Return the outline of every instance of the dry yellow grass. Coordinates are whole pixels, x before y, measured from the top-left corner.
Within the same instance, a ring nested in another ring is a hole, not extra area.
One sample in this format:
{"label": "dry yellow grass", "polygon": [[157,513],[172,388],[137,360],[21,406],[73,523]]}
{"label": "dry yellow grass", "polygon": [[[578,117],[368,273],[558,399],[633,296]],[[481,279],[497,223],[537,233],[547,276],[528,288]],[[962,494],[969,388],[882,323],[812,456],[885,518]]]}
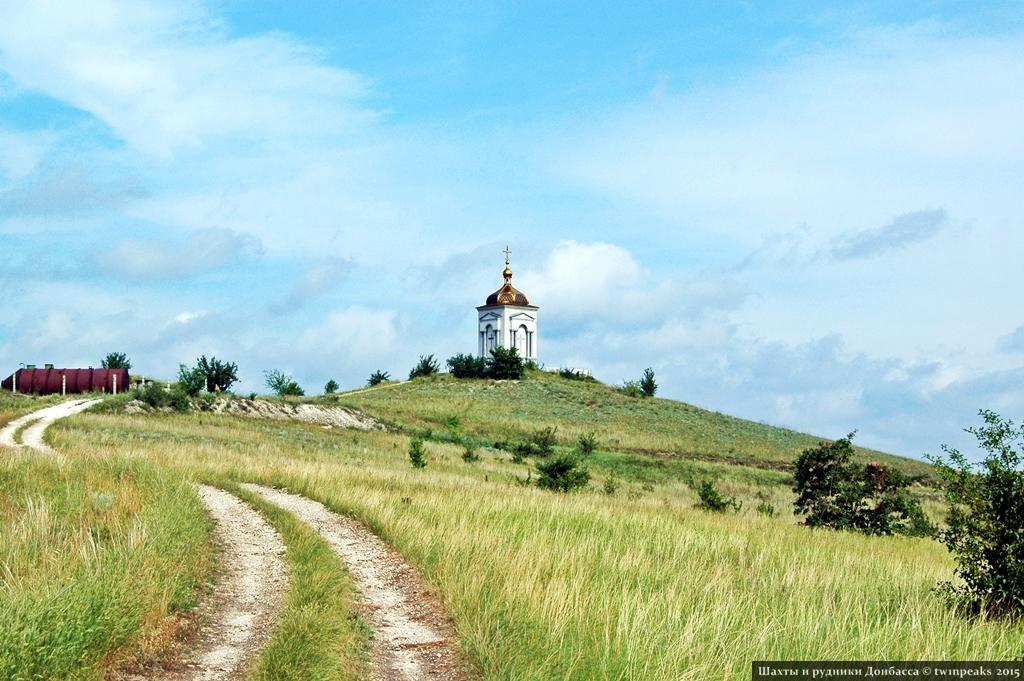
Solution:
{"label": "dry yellow grass", "polygon": [[145,417],[88,416],[55,426],[52,438],[71,458],[100,460],[111,457],[140,459],[184,478],[221,476],[287,486],[363,520],[420,566],[454,613],[466,651],[486,679],[670,679],[745,678],[752,659],[1006,659],[1024,651],[1024,625],[958,619],[931,594],[931,587],[951,574],[951,563],[939,543],[919,539],[866,537],[797,527],[789,517],[711,516],[694,509],[687,490],[665,484],[638,498],[588,493],[563,497],[520,486],[512,479],[523,470],[488,451],[482,465],[463,464],[455,448],[428,443],[432,462],[424,472],[408,466],[406,437],[384,433],[362,433],[207,415]]}

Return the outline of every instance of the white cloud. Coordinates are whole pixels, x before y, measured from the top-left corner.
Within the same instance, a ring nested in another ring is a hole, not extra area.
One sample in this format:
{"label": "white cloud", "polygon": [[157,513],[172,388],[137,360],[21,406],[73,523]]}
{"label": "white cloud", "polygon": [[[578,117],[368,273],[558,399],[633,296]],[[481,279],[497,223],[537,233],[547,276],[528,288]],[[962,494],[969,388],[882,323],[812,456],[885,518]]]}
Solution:
{"label": "white cloud", "polygon": [[178,324],[183,325],[187,325],[208,315],[208,311],[204,310],[199,311],[184,311],[174,316],[174,321]]}
{"label": "white cloud", "polygon": [[911,212],[900,215],[884,226],[876,229],[852,231],[841,234],[832,241],[831,256],[841,260],[871,257],[930,239],[949,224],[948,216],[945,210],[937,209]]}
{"label": "white cloud", "polygon": [[542,301],[552,315],[571,320],[592,315],[614,312],[614,307],[622,303],[622,292],[635,288],[646,276],[639,264],[629,251],[610,243],[580,243],[573,241],[564,241],[557,244],[549,255],[542,271],[523,273],[521,284],[514,279],[512,283],[528,294]]}
{"label": "white cloud", "polygon": [[393,311],[368,309],[360,305],[330,312],[320,324],[307,329],[299,335],[295,345],[300,352],[319,358],[322,363],[334,364],[340,361],[349,364],[375,358],[383,359],[396,350],[400,336],[397,314]]}
{"label": "white cloud", "polygon": [[989,216],[1014,207],[1017,201],[1011,169],[1024,158],[1024,136],[1018,134],[1020,112],[1024,104],[1024,55],[1017,35],[1000,38],[960,38],[932,25],[896,30],[861,32],[845,47],[794,58],[723,86],[692,88],[583,125],[553,148],[551,159],[559,175],[577,185],[640,206],[687,230],[727,235],[751,246],[768,234],[806,223],[826,236],[883,223],[893,216],[924,206],[943,206],[955,216]]}
{"label": "white cloud", "polygon": [[301,307],[310,299],[325,294],[340,284],[350,273],[352,266],[349,261],[335,258],[328,258],[319,260],[309,265],[294,284],[286,297],[280,301],[273,303],[269,306],[270,311],[278,314],[293,311]]}
{"label": "white cloud", "polygon": [[1000,338],[998,345],[1002,351],[1010,353],[1019,353],[1024,354],[1024,324],[1010,333]]}
{"label": "white cloud", "polygon": [[97,265],[104,274],[121,277],[134,281],[150,281],[181,278],[212,270],[237,259],[252,258],[259,256],[263,250],[259,240],[249,234],[241,234],[225,229],[203,229],[190,233],[180,245],[154,240],[130,239],[118,242],[98,252],[95,257]]}
{"label": "white cloud", "polygon": [[36,177],[21,182],[10,189],[0,192],[0,217],[19,216],[41,216],[49,218],[76,214],[109,211],[126,202],[144,196],[145,192],[138,182],[131,178],[120,178],[116,180],[100,180],[83,167],[71,165],[58,168],[46,168]]}
{"label": "white cloud", "polygon": [[332,135],[373,118],[372,113],[355,103],[366,94],[366,84],[353,72],[323,65],[314,51],[280,33],[234,38],[196,2],[125,2],[102,0],[81,4],[45,0],[31,3],[5,3],[0,13],[0,67],[24,88],[41,91],[93,114],[136,149],[164,157],[217,140],[233,139],[280,145],[317,136]]}
{"label": "white cloud", "polygon": [[49,131],[16,131],[0,129],[0,172],[8,179],[16,179],[27,175],[36,169],[48,149],[57,140],[57,135]]}

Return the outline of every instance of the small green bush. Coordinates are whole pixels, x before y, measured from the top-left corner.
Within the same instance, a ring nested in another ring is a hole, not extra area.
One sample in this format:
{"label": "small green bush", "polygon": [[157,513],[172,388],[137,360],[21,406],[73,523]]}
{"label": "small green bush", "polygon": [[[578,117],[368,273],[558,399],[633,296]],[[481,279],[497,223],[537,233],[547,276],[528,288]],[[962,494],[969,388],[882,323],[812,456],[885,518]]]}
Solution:
{"label": "small green bush", "polygon": [[776,507],[772,504],[769,496],[763,491],[759,491],[757,494],[758,503],[755,507],[755,511],[760,515],[768,517],[776,517],[778,514]]}
{"label": "small green bush", "polygon": [[420,356],[419,361],[409,373],[409,380],[421,377],[426,377],[434,375],[439,372],[439,365],[433,354],[424,356]]}
{"label": "small green bush", "polygon": [[643,396],[643,392],[639,382],[637,381],[625,381],[622,386],[616,390],[629,397],[639,398]]}
{"label": "small green bush", "polygon": [[485,378],[487,375],[487,362],[486,358],[461,353],[450,357],[447,361],[447,365],[451,374],[455,377],[461,379],[474,379]]}
{"label": "small green bush", "polygon": [[638,383],[641,393],[645,397],[652,397],[656,394],[658,386],[655,380],[655,375],[653,369],[649,367],[644,370],[642,377]]}
{"label": "small green bush", "polygon": [[561,377],[568,380],[591,382],[597,382],[595,378],[590,374],[576,369],[564,368],[560,368],[557,373]]}
{"label": "small green bush", "polygon": [[698,483],[695,490],[699,498],[698,508],[709,511],[719,513],[724,513],[729,511],[738,512],[742,509],[742,503],[738,501],[733,497],[720,492],[715,484],[712,480],[704,480]]}
{"label": "small green bush", "polygon": [[489,378],[497,380],[517,380],[523,377],[525,370],[525,365],[516,348],[504,348],[499,346],[490,351],[490,356],[486,361],[486,373]]}
{"label": "small green bush", "polygon": [[291,377],[276,369],[264,372],[266,386],[278,396],[303,396],[305,393],[299,384]]}
{"label": "small green bush", "polygon": [[198,394],[202,391],[206,384],[206,375],[198,368],[190,368],[182,364],[179,366],[178,385],[183,392],[188,396],[194,396]]}
{"label": "small green bush", "polygon": [[409,458],[411,463],[414,468],[421,469],[426,467],[427,463],[426,455],[424,445],[422,440],[418,438],[413,438],[410,443],[409,450]]}
{"label": "small green bush", "polygon": [[205,393],[195,396],[192,401],[192,402],[199,411],[208,412],[212,411],[217,398],[214,394],[209,393]]}
{"label": "small green bush", "polygon": [[133,396],[154,409],[171,408],[183,413],[189,411],[189,397],[180,386],[176,386],[169,391],[157,383],[150,382],[143,388],[136,389]]}
{"label": "small green bush", "polygon": [[537,455],[537,448],[532,442],[519,442],[512,445],[511,449],[512,459],[513,463],[521,463],[525,461],[526,457]]}
{"label": "small green bush", "polygon": [[597,450],[598,442],[595,433],[590,432],[579,436],[577,440],[577,448],[581,456],[587,457],[593,454]]}
{"label": "small green bush", "polygon": [[602,486],[602,491],[609,496],[613,496],[618,490],[620,486],[619,480],[613,475],[609,475],[605,480]]}
{"label": "small green bush", "polygon": [[479,462],[481,458],[474,445],[466,443],[463,448],[462,458],[465,463],[474,463]]}
{"label": "small green bush", "polygon": [[971,615],[982,614],[997,617],[1024,617],[1024,425],[1018,426],[989,410],[981,410],[984,426],[966,429],[976,438],[981,449],[986,452],[984,460],[976,465],[971,465],[958,450],[944,446],[949,462],[939,456],[931,458],[944,485],[946,498],[950,505],[945,529],[938,534],[956,561],[956,575],[961,579],[959,584],[944,583],[939,590],[950,604]]}
{"label": "small green bush", "polygon": [[324,390],[324,395],[330,395],[335,393],[339,390],[339,385],[334,379],[330,379],[325,385]]}
{"label": "small green bush", "polygon": [[390,380],[390,373],[383,371],[377,370],[372,373],[368,379],[367,384],[370,387],[378,385]]}
{"label": "small green bush", "polygon": [[724,513],[728,511],[739,512],[743,505],[734,497],[721,493],[714,480],[700,480],[694,488],[698,499],[697,508],[716,513]]}
{"label": "small green bush", "polygon": [[590,473],[582,466],[578,457],[573,454],[562,454],[547,461],[536,465],[539,475],[537,482],[538,486],[544,489],[559,492],[569,492],[586,486],[590,479]]}
{"label": "small green bush", "polygon": [[530,442],[533,446],[535,455],[540,456],[549,456],[554,452],[554,448],[557,442],[556,431],[554,427],[550,426],[536,430],[530,437]]}

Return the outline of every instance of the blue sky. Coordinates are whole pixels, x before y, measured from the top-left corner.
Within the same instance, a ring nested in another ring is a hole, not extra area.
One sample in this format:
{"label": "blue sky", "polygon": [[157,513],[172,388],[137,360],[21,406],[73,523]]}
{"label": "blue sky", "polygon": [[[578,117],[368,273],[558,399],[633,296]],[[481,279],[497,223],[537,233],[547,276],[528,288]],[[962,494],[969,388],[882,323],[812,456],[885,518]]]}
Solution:
{"label": "blue sky", "polygon": [[1019,3],[429,3],[97,2],[0,3],[0,363],[95,364],[107,350],[126,350],[145,373],[167,377],[202,352],[238,361],[245,391],[261,389],[263,369],[282,368],[314,392],[330,377],[352,388],[378,367],[403,376],[419,354],[449,355],[475,348],[475,307],[500,283],[501,248],[510,243],[517,283],[541,308],[540,353],[546,365],[587,367],[614,384],[654,366],[664,394],[721,411],[834,437],[858,428],[860,443],[914,456],[968,440],[961,431],[982,407],[1024,417],[1024,285],[1021,180],[1024,175],[1024,10]]}

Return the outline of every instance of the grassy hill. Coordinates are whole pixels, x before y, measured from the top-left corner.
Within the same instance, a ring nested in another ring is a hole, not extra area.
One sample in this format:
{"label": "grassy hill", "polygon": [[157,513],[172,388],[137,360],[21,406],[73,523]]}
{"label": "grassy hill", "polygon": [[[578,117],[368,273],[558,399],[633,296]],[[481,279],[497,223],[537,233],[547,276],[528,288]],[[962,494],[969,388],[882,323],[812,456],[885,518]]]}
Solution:
{"label": "grassy hill", "polygon": [[[730,416],[673,400],[634,398],[600,382],[565,379],[551,372],[534,371],[521,381],[457,380],[447,374],[348,393],[324,399],[358,409],[384,421],[410,429],[444,431],[451,416],[457,417],[462,430],[485,441],[513,441],[526,438],[541,427],[555,427],[561,440],[571,444],[580,434],[595,432],[604,451],[647,454],[668,458],[699,460],[778,470],[789,470],[801,451],[816,444],[823,438]],[[911,473],[927,474],[928,466],[922,462],[858,447],[859,457],[892,465]],[[840,437],[846,433],[823,434],[825,438]]]}
{"label": "grassy hill", "polygon": [[[463,649],[480,679],[748,679],[752,659],[1009,659],[1024,650],[1024,623],[960,619],[931,590],[953,572],[946,550],[934,540],[810,530],[794,522],[785,463],[818,438],[715,414],[670,400],[629,398],[605,386],[536,374],[519,383],[461,382],[442,377],[316,400],[351,406],[400,428],[371,432],[207,413],[88,413],[57,423],[48,434],[59,458],[10,450],[0,462],[0,559],[9,567],[0,601],[0,676],[26,664],[40,678],[60,677],[74,667],[78,678],[102,678],[113,662],[146,654],[169,620],[194,603],[192,596],[216,564],[216,546],[188,483],[197,480],[235,490],[239,481],[284,486],[361,520],[415,564],[452,613]],[[283,512],[269,516],[285,537],[294,574],[332,574],[293,586],[281,629],[259,663],[254,678],[366,678],[357,649],[367,632],[343,592],[346,577],[321,545]],[[596,477],[588,491],[565,495],[522,484],[533,464],[514,462],[505,449],[481,447],[482,461],[466,464],[456,438],[485,443],[522,439],[544,425],[556,427],[564,448],[580,433],[595,431],[602,445],[589,463]],[[709,514],[696,508],[686,478],[709,475],[746,502],[739,514]],[[425,470],[412,469],[407,454],[411,437],[430,429]],[[614,474],[624,482],[612,495],[600,491],[601,479]],[[757,501],[775,505],[775,517],[754,512]]]}

